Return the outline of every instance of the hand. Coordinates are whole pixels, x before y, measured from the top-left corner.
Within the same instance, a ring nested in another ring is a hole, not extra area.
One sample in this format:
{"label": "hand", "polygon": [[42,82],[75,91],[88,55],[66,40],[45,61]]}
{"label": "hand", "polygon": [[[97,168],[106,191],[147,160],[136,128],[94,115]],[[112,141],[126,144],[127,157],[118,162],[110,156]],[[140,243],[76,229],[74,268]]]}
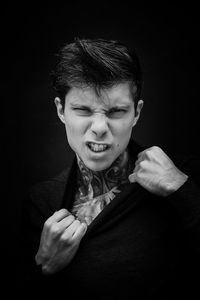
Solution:
{"label": "hand", "polygon": [[148,191],[161,196],[167,196],[174,192],[187,180],[188,176],[181,172],[174,164],[169,157],[165,154],[161,148],[154,146],[143,151],[138,155],[138,159],[135,164],[135,168],[133,174],[129,175],[129,180],[131,183],[136,182],[138,183]]}
{"label": "hand", "polygon": [[42,265],[42,270],[44,274],[52,274],[62,269],[70,263],[77,251],[81,240],[85,233],[87,229],[87,225],[84,223],[80,223],[80,221],[75,219],[75,217],[69,213],[67,209],[61,209],[53,214],[50,218],[48,218],[44,225],[41,237],[39,249],[37,253],[35,258],[37,265]]}

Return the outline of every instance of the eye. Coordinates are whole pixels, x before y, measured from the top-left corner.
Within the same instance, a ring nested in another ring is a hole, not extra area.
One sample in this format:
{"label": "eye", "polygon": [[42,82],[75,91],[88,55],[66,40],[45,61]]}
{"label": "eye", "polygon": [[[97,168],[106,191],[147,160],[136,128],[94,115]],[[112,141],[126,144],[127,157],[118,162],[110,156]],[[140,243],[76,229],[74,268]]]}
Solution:
{"label": "eye", "polygon": [[107,113],[108,117],[113,118],[118,118],[123,116],[126,112],[126,110],[124,109],[119,109],[115,108],[117,109],[112,109]]}
{"label": "eye", "polygon": [[89,108],[81,107],[77,107],[72,109],[78,113],[78,114],[83,115],[90,115],[91,114],[91,110]]}

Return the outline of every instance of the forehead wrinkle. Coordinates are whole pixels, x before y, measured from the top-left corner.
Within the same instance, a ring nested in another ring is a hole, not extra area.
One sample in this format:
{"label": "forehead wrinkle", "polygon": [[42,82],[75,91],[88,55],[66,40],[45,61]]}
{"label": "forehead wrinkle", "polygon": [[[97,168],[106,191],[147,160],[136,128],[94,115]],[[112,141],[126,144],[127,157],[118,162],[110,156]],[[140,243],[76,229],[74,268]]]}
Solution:
{"label": "forehead wrinkle", "polygon": [[132,97],[130,89],[123,88],[123,84],[121,89],[119,84],[110,88],[104,88],[100,89],[97,94],[95,89],[88,87],[76,89],[71,95],[69,103],[73,105],[81,105],[88,106],[92,108],[96,107],[99,108],[108,109],[112,107],[121,106],[128,106],[133,102]]}
{"label": "forehead wrinkle", "polygon": [[101,104],[107,108],[110,106],[110,99],[107,92],[105,91],[107,90],[100,90],[99,93],[99,95],[97,95],[98,100],[100,104]]}
{"label": "forehead wrinkle", "polygon": [[98,108],[108,108],[110,105],[110,100],[108,96],[103,94],[102,92],[98,95],[97,95],[94,90],[91,95],[91,93],[87,93],[87,91],[83,91],[83,93],[78,93],[80,94],[76,95],[71,99],[70,104],[75,105],[80,105],[87,106],[91,108],[98,106]]}
{"label": "forehead wrinkle", "polygon": [[115,85],[113,88],[102,90],[102,94],[104,94],[101,98],[102,102],[112,107],[124,106],[128,106],[133,103],[132,96],[130,88],[128,88],[124,94],[124,90],[118,90],[114,89]]}

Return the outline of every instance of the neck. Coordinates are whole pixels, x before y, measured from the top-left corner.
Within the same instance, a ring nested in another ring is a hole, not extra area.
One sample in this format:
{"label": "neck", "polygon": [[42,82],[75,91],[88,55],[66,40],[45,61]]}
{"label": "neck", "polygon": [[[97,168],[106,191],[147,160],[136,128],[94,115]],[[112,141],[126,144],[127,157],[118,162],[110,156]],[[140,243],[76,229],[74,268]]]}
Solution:
{"label": "neck", "polygon": [[128,183],[128,176],[131,172],[131,166],[129,158],[128,152],[126,149],[112,164],[110,167],[105,170],[101,171],[93,171],[86,167],[85,165],[77,154],[77,162],[79,167],[78,170],[78,185],[82,195],[84,196],[88,194],[89,190],[92,185],[93,195],[95,197],[101,195],[108,192],[114,187],[118,186],[122,184]]}

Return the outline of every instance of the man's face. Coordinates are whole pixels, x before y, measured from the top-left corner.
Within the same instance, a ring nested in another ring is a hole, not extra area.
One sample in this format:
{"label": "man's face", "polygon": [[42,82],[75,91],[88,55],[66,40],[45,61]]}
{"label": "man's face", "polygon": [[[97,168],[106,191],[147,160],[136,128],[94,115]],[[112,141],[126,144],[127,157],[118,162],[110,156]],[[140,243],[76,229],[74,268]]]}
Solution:
{"label": "man's face", "polygon": [[55,99],[59,117],[65,125],[68,142],[71,147],[81,159],[88,168],[94,171],[100,171],[108,168],[122,152],[126,149],[132,132],[132,128],[137,122],[143,102],[141,99],[138,103],[137,112],[135,111],[134,104],[130,90],[129,83],[121,83],[107,89],[101,90],[100,96],[97,96],[93,88],[88,87],[84,88],[72,88],[66,96],[65,101],[65,107],[63,112],[59,97]]}

